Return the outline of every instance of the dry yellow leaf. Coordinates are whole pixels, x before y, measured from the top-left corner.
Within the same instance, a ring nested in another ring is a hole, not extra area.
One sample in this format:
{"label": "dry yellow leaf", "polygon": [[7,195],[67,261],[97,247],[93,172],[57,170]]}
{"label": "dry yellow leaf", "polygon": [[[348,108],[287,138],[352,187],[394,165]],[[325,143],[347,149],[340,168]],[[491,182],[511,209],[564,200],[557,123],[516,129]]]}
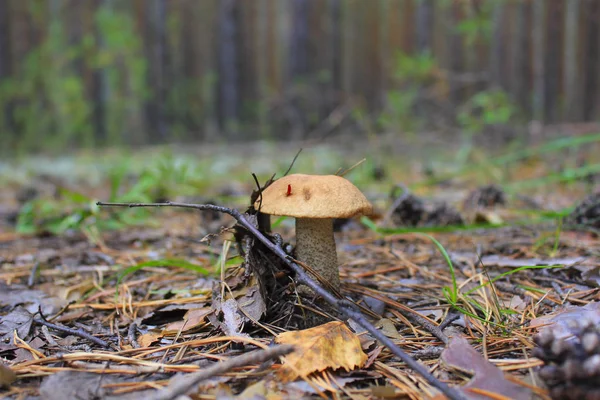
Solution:
{"label": "dry yellow leaf", "polygon": [[296,350],[284,358],[284,364],[281,370],[281,379],[286,380],[293,380],[300,376],[306,376],[311,373],[324,370],[328,368],[334,369],[343,368],[348,371],[357,367],[363,367],[368,357],[362,350],[359,338],[341,322],[331,322],[316,327],[300,331],[292,331],[279,334],[276,340],[277,343],[294,345]]}
{"label": "dry yellow leaf", "polygon": [[167,325],[162,331],[162,335],[166,336],[170,335],[174,335],[181,331],[182,332],[186,332],[196,328],[204,323],[205,319],[213,310],[209,307],[203,307],[201,308],[191,309],[187,311],[182,320],[172,322]]}
{"label": "dry yellow leaf", "polygon": [[157,332],[151,332],[153,331],[140,335],[137,339],[138,344],[143,347],[148,347],[162,338],[162,334]]}

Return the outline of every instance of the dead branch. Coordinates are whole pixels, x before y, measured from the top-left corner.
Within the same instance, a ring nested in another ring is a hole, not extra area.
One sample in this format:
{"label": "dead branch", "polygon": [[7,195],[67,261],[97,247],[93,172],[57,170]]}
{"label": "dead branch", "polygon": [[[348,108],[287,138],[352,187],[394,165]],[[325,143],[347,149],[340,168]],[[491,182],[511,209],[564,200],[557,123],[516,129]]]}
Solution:
{"label": "dead branch", "polygon": [[180,377],[176,377],[169,386],[165,387],[149,397],[149,400],[167,400],[174,399],[186,393],[191,390],[202,381],[231,370],[234,368],[245,366],[251,364],[259,364],[264,362],[292,352],[294,348],[290,345],[279,345],[279,346],[258,350],[232,358],[226,361],[220,362],[208,368]]}
{"label": "dead branch", "polygon": [[97,206],[146,207],[174,207],[189,208],[201,210],[211,210],[228,214],[237,220],[238,225],[244,228],[276,255],[289,267],[294,271],[298,282],[307,286],[320,296],[328,303],[334,307],[344,316],[353,320],[389,349],[392,353],[406,363],[408,367],[420,375],[430,384],[435,387],[451,400],[466,400],[465,396],[459,391],[434,377],[427,369],[399,347],[389,338],[366,319],[356,304],[344,299],[339,299],[325,289],[310,277],[308,273],[287,254],[282,247],[275,244],[266,237],[238,210],[210,204],[194,204],[173,202],[159,203],[112,203],[98,202]]}
{"label": "dead branch", "polygon": [[70,335],[77,336],[90,341],[102,347],[107,348],[111,347],[109,343],[90,334],[86,332],[81,329],[74,329],[70,328],[60,325],[52,323],[46,320],[40,309],[39,312],[41,318],[34,318],[33,321],[35,323]]}

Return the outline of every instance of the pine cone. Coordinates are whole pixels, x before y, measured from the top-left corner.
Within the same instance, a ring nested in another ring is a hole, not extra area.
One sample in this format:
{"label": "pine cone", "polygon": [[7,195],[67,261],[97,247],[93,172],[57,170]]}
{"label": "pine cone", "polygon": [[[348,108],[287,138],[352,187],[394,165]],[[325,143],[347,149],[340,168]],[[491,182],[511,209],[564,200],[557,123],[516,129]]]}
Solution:
{"label": "pine cone", "polygon": [[550,390],[551,398],[556,399],[563,399],[600,400],[600,327],[588,321],[570,320],[568,326],[569,334],[558,336],[555,329],[550,327],[543,330],[533,338],[537,346],[531,354],[545,362],[539,371],[539,376],[543,379]]}
{"label": "pine cone", "polygon": [[392,216],[392,220],[396,226],[416,226],[423,221],[425,213],[425,205],[423,200],[409,193],[394,210]]}

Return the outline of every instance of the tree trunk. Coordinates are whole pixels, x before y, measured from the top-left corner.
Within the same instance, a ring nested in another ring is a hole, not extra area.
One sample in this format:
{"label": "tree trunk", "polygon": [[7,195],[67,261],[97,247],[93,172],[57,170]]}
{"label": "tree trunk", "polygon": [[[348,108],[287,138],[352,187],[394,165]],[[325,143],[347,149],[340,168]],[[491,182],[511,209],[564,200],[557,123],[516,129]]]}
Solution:
{"label": "tree trunk", "polygon": [[561,8],[564,3],[556,1],[547,2],[547,39],[545,43],[545,53],[544,60],[545,68],[544,77],[545,81],[544,86],[545,109],[544,111],[545,121],[552,123],[559,121],[559,94],[561,77],[560,72],[560,61],[561,53],[560,53],[562,38],[562,24],[561,18],[564,12]]}
{"label": "tree trunk", "polygon": [[379,74],[379,84],[380,92],[378,102],[381,108],[385,107],[386,101],[386,95],[389,88],[389,84],[388,82],[390,71],[390,50],[391,45],[390,40],[390,22],[389,18],[390,10],[390,3],[386,0],[379,0],[379,34],[380,38],[379,61],[380,69]]}
{"label": "tree trunk", "polygon": [[600,65],[600,3],[596,0],[590,0],[586,5],[589,11],[586,13],[587,25],[587,45],[584,53],[586,57],[584,77],[586,77],[584,94],[583,99],[583,118],[587,121],[600,119],[600,81],[599,77]]}
{"label": "tree trunk", "polygon": [[256,81],[258,97],[257,101],[258,113],[258,126],[260,138],[265,139],[269,138],[270,134],[267,118],[268,102],[268,91],[267,64],[269,52],[267,45],[268,26],[273,22],[267,18],[268,6],[266,0],[257,0],[256,21],[257,33],[256,54],[255,54],[257,77]]}
{"label": "tree trunk", "polygon": [[167,128],[165,118],[166,86],[167,51],[166,34],[166,7],[165,0],[151,0],[149,18],[150,35],[146,36],[149,38],[149,76],[150,80],[149,85],[153,90],[153,95],[148,116],[149,126],[154,127],[153,140],[159,142],[164,142],[167,138]]}
{"label": "tree trunk", "polygon": [[570,0],[566,2],[565,29],[565,41],[563,61],[564,63],[563,80],[564,96],[564,103],[563,118],[567,121],[575,121],[580,119],[582,114],[582,108],[578,101],[580,94],[580,89],[578,75],[578,65],[579,21],[580,0]]}
{"label": "tree trunk", "polygon": [[416,48],[419,53],[430,51],[432,46],[433,9],[434,4],[432,0],[422,0],[418,2],[418,6],[416,12]]}
{"label": "tree trunk", "polygon": [[529,52],[529,45],[527,29],[527,24],[530,8],[529,4],[524,1],[519,1],[514,6],[514,30],[511,37],[510,56],[510,74],[511,80],[510,89],[513,99],[518,101],[525,114],[529,115],[531,111],[531,104],[529,100],[529,81],[527,78],[529,74],[528,58]]}
{"label": "tree trunk", "polygon": [[490,86],[495,87],[500,87],[505,88],[506,83],[503,79],[505,75],[504,56],[505,45],[504,40],[505,18],[505,5],[503,1],[498,1],[494,7],[492,15],[492,35],[489,53],[490,54],[489,61]]}
{"label": "tree trunk", "polygon": [[464,101],[464,90],[460,85],[462,84],[451,78],[453,75],[462,71],[464,64],[463,58],[464,54],[464,49],[461,35],[454,30],[454,28],[460,21],[461,15],[460,4],[454,2],[450,5],[451,21],[447,27],[448,32],[446,36],[447,44],[447,52],[448,68],[450,73],[449,92],[449,96],[451,107],[454,109]]}
{"label": "tree trunk", "polygon": [[218,50],[219,78],[219,112],[221,129],[232,138],[237,135],[239,100],[239,94],[238,90],[239,84],[238,55],[237,43],[238,29],[235,10],[237,6],[237,0],[221,0],[219,3],[219,46]]}
{"label": "tree trunk", "polygon": [[355,4],[355,0],[347,0],[342,3],[342,33],[343,37],[342,54],[343,62],[341,66],[342,70],[342,89],[346,97],[351,96],[353,91],[354,65],[354,52],[355,30],[355,20],[353,10]]}
{"label": "tree trunk", "polygon": [[11,65],[10,36],[10,7],[9,2],[5,0],[3,1],[0,0],[0,80],[10,76],[12,70]]}
{"label": "tree trunk", "polygon": [[544,98],[546,93],[545,84],[546,83],[545,76],[546,71],[545,64],[545,44],[546,40],[545,33],[545,28],[546,0],[533,0],[533,30],[532,34],[533,60],[533,72],[534,76],[533,89],[533,103],[532,110],[534,119],[542,123],[545,121],[545,111],[546,107]]}
{"label": "tree trunk", "polygon": [[293,0],[292,9],[292,29],[290,41],[289,64],[289,76],[291,81],[298,77],[305,75],[308,71],[308,23],[309,5],[308,0]]}

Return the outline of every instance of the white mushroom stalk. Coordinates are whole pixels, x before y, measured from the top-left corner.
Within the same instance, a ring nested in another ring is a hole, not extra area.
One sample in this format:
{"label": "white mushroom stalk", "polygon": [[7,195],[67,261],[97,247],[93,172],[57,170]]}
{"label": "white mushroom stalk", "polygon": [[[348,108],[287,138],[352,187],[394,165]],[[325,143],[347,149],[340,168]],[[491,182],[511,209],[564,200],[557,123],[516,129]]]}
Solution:
{"label": "white mushroom stalk", "polygon": [[333,219],[325,218],[296,218],[296,258],[300,261],[310,266],[327,282],[334,288],[339,289],[340,285],[340,281],[336,249],[336,245],[333,230]]}

